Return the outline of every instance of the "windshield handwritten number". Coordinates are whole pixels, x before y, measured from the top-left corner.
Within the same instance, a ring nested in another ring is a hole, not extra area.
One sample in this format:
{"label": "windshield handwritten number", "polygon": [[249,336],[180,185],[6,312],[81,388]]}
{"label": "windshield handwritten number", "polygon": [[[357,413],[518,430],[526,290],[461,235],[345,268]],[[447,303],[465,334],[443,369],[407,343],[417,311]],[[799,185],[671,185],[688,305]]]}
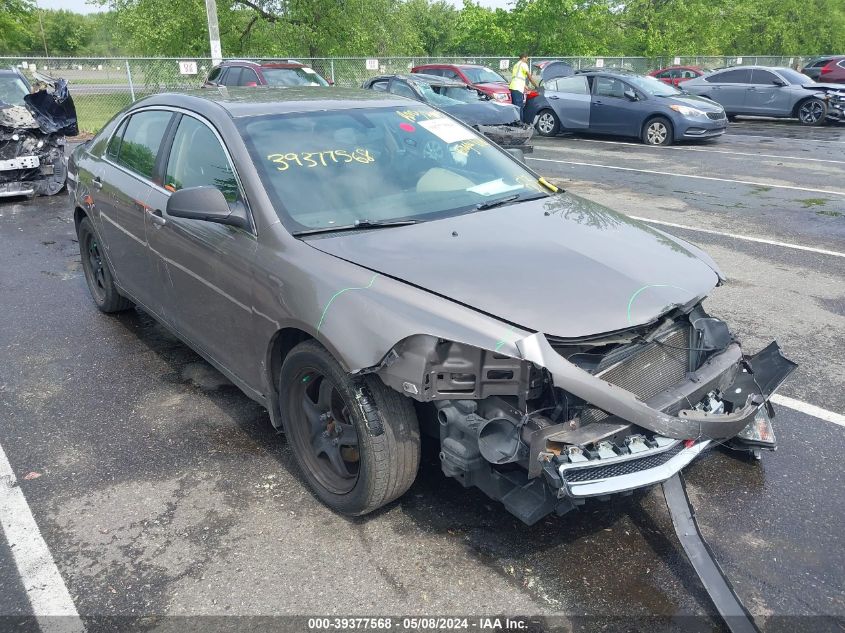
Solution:
{"label": "windshield handwritten number", "polygon": [[276,164],[278,171],[287,171],[293,164],[308,168],[320,166],[327,167],[331,164],[342,164],[354,162],[365,164],[373,163],[377,159],[365,148],[356,148],[351,151],[337,149],[317,152],[287,153],[276,153],[268,155],[267,159]]}

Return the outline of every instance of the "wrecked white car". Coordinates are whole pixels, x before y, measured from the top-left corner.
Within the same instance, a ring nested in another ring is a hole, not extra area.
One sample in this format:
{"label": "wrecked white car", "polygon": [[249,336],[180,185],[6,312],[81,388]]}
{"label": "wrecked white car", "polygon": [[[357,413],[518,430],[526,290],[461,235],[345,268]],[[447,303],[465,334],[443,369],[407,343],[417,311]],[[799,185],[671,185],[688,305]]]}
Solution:
{"label": "wrecked white car", "polygon": [[37,90],[33,91],[25,77],[16,69],[0,70],[0,197],[36,195],[54,195],[64,188],[66,177],[65,148],[65,136],[78,134],[75,109],[64,79],[55,80],[44,75],[38,75],[39,85]]}
{"label": "wrecked white car", "polygon": [[[268,408],[273,425],[283,430],[308,483],[324,503],[345,514],[365,514],[403,495],[418,474],[421,431],[438,443],[443,472],[465,486],[476,486],[527,523],[571,510],[588,498],[627,492],[667,480],[713,444],[751,452],[774,447],[769,397],[795,367],[773,343],[755,355],[746,355],[724,322],[707,314],[701,302],[725,278],[710,256],[683,240],[557,189],[471,128],[426,105],[374,91],[289,89],[274,92],[249,90],[156,95],[135,103],[71,156],[69,184],[86,279],[97,307],[108,313],[139,305],[199,352],[247,394]],[[423,151],[434,140],[447,146],[436,158]]]}

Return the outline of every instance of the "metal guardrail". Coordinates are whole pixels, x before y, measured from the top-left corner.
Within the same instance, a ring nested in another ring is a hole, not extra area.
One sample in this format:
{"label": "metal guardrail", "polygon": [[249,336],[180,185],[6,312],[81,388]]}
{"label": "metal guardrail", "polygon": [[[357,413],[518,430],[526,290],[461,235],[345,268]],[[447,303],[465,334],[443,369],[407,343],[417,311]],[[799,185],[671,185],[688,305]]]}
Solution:
{"label": "metal guardrail", "polygon": [[[196,57],[172,58],[132,58],[0,57],[0,67],[16,66],[31,77],[34,70],[67,79],[77,107],[80,130],[96,132],[113,116],[132,102],[147,95],[167,91],[181,91],[199,87],[212,67],[212,59]],[[339,86],[359,87],[365,79],[379,74],[405,72],[418,65],[430,63],[474,63],[484,65],[507,75],[516,57],[465,56],[432,57],[370,57],[296,58]],[[577,69],[587,67],[624,68],[635,72],[644,73],[670,65],[691,65],[713,68],[742,64],[801,67],[811,56],[741,56],[723,57],[711,56],[641,57],[558,57],[548,56],[536,59],[557,59],[565,61]],[[255,60],[281,58],[250,58]]]}

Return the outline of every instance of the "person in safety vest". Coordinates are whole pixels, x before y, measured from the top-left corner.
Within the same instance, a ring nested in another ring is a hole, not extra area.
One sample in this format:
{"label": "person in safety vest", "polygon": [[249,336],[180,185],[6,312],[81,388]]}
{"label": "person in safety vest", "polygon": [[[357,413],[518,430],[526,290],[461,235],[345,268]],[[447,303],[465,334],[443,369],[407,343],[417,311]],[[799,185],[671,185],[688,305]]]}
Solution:
{"label": "person in safety vest", "polygon": [[531,75],[528,63],[528,54],[523,53],[520,57],[518,61],[512,68],[512,78],[509,84],[510,93],[513,105],[517,106],[521,111],[524,105],[524,98],[526,85],[526,81],[530,82],[535,88],[539,88],[538,84]]}

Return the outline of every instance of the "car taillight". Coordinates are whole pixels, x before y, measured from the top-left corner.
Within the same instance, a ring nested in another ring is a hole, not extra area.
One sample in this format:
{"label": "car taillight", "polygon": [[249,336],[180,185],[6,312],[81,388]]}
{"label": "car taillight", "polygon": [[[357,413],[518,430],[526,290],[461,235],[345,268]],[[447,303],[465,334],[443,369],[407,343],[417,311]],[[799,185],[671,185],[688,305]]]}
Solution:
{"label": "car taillight", "polygon": [[528,100],[536,97],[539,96],[539,92],[535,90],[528,90],[525,95],[525,99]]}
{"label": "car taillight", "polygon": [[832,61],[831,61],[821,68],[820,73],[820,75],[829,74],[827,73],[833,72],[833,68],[836,62]]}
{"label": "car taillight", "polygon": [[257,82],[251,81],[252,82],[248,82],[244,85],[247,87],[256,87],[258,86]]}

